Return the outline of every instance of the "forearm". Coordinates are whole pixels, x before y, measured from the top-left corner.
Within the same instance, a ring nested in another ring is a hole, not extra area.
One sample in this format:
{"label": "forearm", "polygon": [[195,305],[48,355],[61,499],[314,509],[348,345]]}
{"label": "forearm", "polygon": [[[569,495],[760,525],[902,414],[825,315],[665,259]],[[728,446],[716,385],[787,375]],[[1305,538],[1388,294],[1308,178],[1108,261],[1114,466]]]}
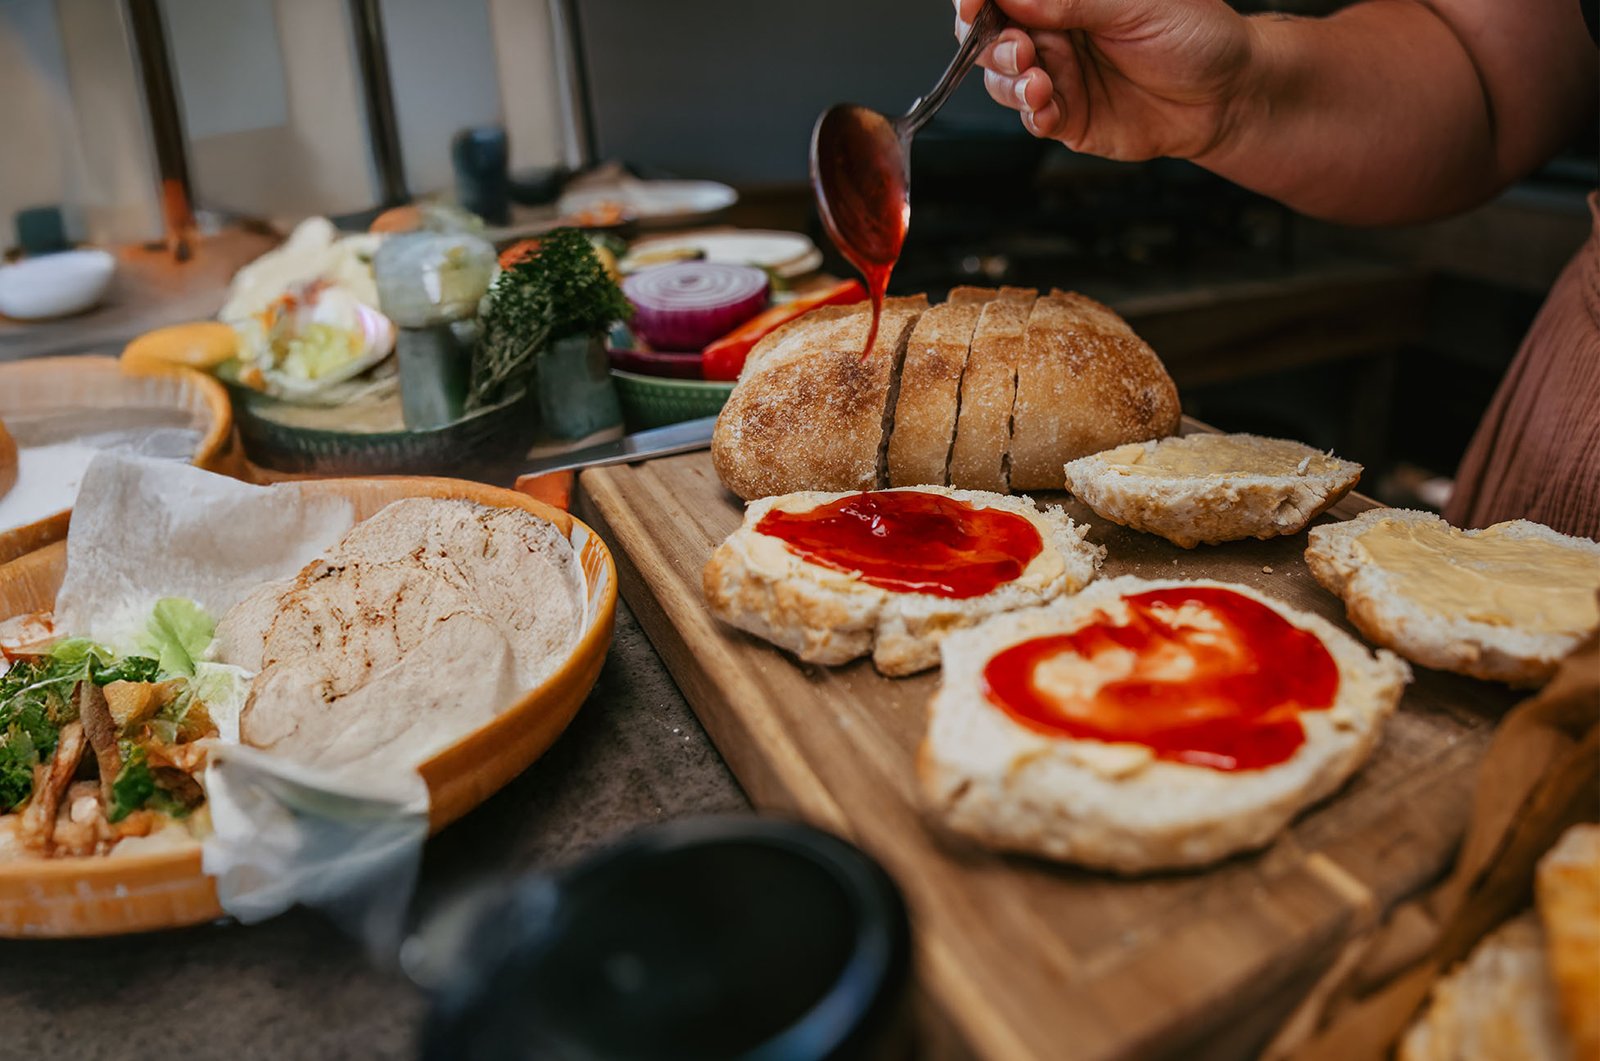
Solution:
{"label": "forearm", "polygon": [[1525,151],[1505,151],[1497,139],[1493,98],[1469,51],[1448,21],[1416,0],[1370,0],[1322,20],[1259,16],[1250,19],[1251,59],[1239,83],[1218,143],[1195,160],[1218,174],[1312,215],[1348,223],[1379,224],[1423,219],[1462,209],[1489,197],[1526,169]]}

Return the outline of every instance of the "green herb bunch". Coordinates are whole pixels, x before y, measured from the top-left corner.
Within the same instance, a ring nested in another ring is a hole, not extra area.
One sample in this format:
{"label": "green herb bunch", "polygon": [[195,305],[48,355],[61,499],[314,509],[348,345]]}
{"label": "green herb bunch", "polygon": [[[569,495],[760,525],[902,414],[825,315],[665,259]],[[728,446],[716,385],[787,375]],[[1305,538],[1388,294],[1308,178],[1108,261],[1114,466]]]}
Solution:
{"label": "green herb bunch", "polygon": [[631,305],[602,264],[588,238],[578,229],[560,228],[541,236],[537,250],[504,269],[490,287],[481,319],[482,338],[474,360],[467,408],[485,408],[509,397],[526,386],[535,358],[554,342],[574,335],[603,333],[615,322],[631,317]]}

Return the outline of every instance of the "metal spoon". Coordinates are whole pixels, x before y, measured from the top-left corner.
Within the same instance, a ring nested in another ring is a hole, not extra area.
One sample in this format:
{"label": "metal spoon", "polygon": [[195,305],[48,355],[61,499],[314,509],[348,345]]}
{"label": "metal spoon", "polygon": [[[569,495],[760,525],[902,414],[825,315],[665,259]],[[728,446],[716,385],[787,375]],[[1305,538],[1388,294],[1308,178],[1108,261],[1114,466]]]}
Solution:
{"label": "metal spoon", "polygon": [[1006,17],[992,0],[988,0],[979,11],[955,56],[933,89],[914,103],[906,115],[893,119],[863,106],[839,103],[821,114],[814,128],[810,153],[811,179],[823,225],[840,253],[862,273],[873,300],[874,315],[866,349],[870,352],[889,275],[899,256],[909,223],[909,156],[912,137],[944,105],[969,70],[1006,25]]}

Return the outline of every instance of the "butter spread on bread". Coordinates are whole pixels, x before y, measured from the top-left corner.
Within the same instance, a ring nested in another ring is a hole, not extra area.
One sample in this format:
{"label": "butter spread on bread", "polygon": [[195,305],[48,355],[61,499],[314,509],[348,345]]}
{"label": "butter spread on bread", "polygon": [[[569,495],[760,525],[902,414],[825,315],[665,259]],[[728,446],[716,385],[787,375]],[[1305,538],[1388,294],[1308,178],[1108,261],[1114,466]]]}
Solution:
{"label": "butter spread on bread", "polygon": [[1316,527],[1309,532],[1306,561],[1317,581],[1344,600],[1349,620],[1372,642],[1388,646],[1415,663],[1519,686],[1541,684],[1600,620],[1594,597],[1600,586],[1600,543],[1559,533],[1543,525],[1524,520],[1508,521],[1483,530],[1457,530],[1433,513],[1379,507],[1350,520]]}
{"label": "butter spread on bread", "polygon": [[1065,487],[1103,518],[1164,538],[1185,548],[1253,537],[1263,539],[1296,533],[1345,495],[1358,482],[1363,468],[1300,443],[1245,434],[1204,433],[1120,446],[1065,464]]}

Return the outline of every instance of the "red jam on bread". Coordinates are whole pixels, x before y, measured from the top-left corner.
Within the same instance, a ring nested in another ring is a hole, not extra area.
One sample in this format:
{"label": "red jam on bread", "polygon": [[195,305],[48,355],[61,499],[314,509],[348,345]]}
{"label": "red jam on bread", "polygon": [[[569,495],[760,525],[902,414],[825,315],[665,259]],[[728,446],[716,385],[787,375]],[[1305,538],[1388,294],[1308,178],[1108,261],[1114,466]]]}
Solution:
{"label": "red jam on bread", "polygon": [[957,600],[981,596],[1019,577],[1044,546],[1035,523],[1013,512],[975,506],[949,497],[917,491],[878,491],[850,495],[805,511],[770,510],[756,525],[757,532],[782,540],[790,552],[813,564],[859,575],[862,582],[891,591],[929,594]]}
{"label": "red jam on bread", "polygon": [[988,662],[982,675],[987,698],[1024,726],[1052,737],[1144,744],[1160,759],[1225,771],[1261,769],[1286,762],[1306,740],[1299,712],[1330,708],[1338,691],[1340,671],[1319,637],[1296,626],[1261,602],[1223,587],[1195,586],[1163,588],[1123,597],[1127,616],[1119,620],[1102,612],[1074,632],[1035,638],[1006,648]]}

